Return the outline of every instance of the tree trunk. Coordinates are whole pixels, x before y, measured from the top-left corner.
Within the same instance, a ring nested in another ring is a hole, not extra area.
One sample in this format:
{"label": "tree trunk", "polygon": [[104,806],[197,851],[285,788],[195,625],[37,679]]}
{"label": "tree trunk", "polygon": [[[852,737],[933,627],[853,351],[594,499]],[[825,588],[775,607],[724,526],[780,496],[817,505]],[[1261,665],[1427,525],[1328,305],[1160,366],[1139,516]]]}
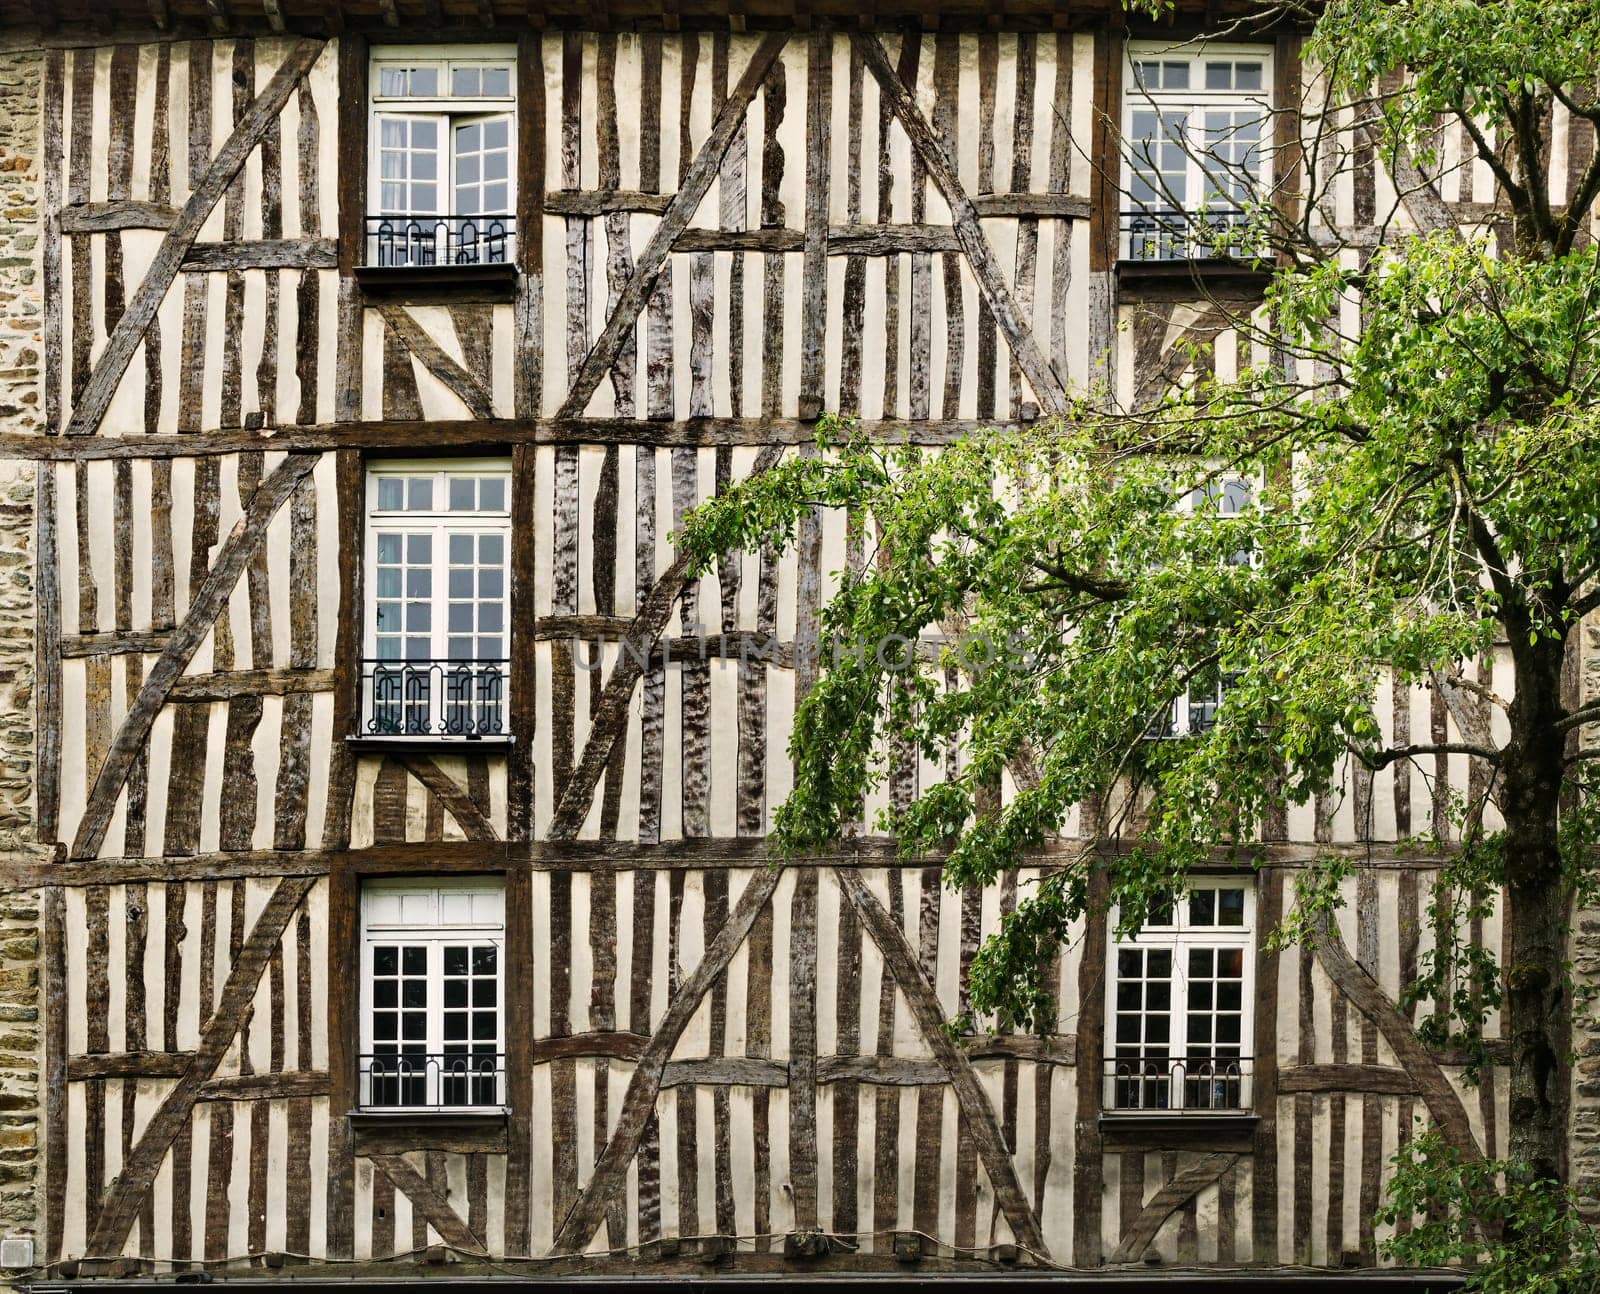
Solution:
{"label": "tree trunk", "polygon": [[1561,713],[1561,643],[1553,642],[1518,652],[1516,693],[1508,711],[1512,729],[1504,767],[1501,800],[1505,820],[1506,946],[1504,951],[1505,1009],[1510,1045],[1510,1104],[1509,1157],[1526,1180],[1565,1178],[1567,1099],[1563,1059],[1570,1046],[1570,1000],[1565,966],[1571,897],[1559,849],[1558,808],[1563,775],[1564,738],[1555,725]]}

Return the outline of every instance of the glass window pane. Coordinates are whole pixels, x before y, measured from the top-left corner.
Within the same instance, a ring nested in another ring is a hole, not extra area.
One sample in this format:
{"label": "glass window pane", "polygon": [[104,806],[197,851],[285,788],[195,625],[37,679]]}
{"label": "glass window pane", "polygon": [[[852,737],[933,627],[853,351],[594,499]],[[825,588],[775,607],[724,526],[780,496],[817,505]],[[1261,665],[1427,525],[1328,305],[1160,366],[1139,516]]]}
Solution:
{"label": "glass window pane", "polygon": [[503,608],[498,602],[479,604],[478,626],[479,632],[498,633],[503,627]]}
{"label": "glass window pane", "polygon": [[506,184],[497,182],[485,186],[483,193],[483,211],[491,214],[507,212],[509,203],[508,188]]}
{"label": "glass window pane", "polygon": [[426,992],[427,984],[426,979],[416,978],[408,978],[400,981],[402,988],[402,1006],[409,1008],[421,1008],[426,1006],[427,996]]}
{"label": "glass window pane", "polygon": [[1189,88],[1189,65],[1185,62],[1165,62],[1163,68],[1163,75],[1162,88],[1166,90],[1184,90]]}
{"label": "glass window pane", "polygon": [[448,553],[450,564],[457,566],[470,566],[473,562],[473,551],[474,547],[473,538],[470,534],[451,534],[448,539],[449,544]]}
{"label": "glass window pane", "polygon": [[1171,994],[1169,982],[1162,980],[1150,982],[1147,986],[1146,993],[1146,1009],[1155,1012],[1165,1012],[1171,1009]]}
{"label": "glass window pane", "polygon": [[497,1034],[497,1021],[492,1013],[474,1013],[472,1035],[475,1040],[494,1040]]}
{"label": "glass window pane", "polygon": [[424,1015],[420,1013],[408,1013],[403,1017],[402,1026],[402,1037],[407,1040],[415,1040],[420,1041],[426,1039],[426,1021]]}
{"label": "glass window pane", "polygon": [[[1157,1044],[1164,1047],[1170,1040],[1170,1018],[1165,1014],[1147,1016],[1146,1025],[1146,1043]],[[1163,1004],[1162,1011],[1166,1010],[1167,1005]]]}
{"label": "glass window pane", "polygon": [[407,477],[407,511],[430,511],[432,506],[432,479],[427,477]]}
{"label": "glass window pane", "polygon": [[497,949],[491,945],[479,946],[473,950],[473,974],[481,976],[492,975],[496,973],[497,955]]}
{"label": "glass window pane", "polygon": [[434,67],[420,67],[411,69],[410,76],[410,97],[430,98],[438,96],[439,90],[438,69]]}
{"label": "glass window pane", "polygon": [[479,537],[478,556],[480,564],[487,565],[500,565],[503,561],[503,537],[498,534],[486,534]]}
{"label": "glass window pane", "polygon": [[1226,90],[1232,88],[1232,80],[1233,64],[1226,62],[1208,62],[1206,66],[1205,83],[1207,90]]}
{"label": "glass window pane", "polygon": [[401,590],[400,570],[394,568],[380,566],[376,573],[376,596],[380,598],[395,598],[400,596]]}
{"label": "glass window pane", "polygon": [[479,638],[478,649],[479,658],[487,660],[502,660],[505,656],[502,637],[497,636],[487,636]]}
{"label": "glass window pane", "polygon": [[1165,979],[1171,976],[1172,962],[1172,952],[1168,950],[1151,950],[1148,956],[1148,976],[1153,979]]}
{"label": "glass window pane", "polygon": [[1254,91],[1262,88],[1262,64],[1251,62],[1242,62],[1234,64],[1234,89]]}
{"label": "glass window pane", "polygon": [[1219,912],[1218,917],[1218,924],[1224,926],[1242,926],[1244,922],[1244,889],[1226,889],[1218,891]]}
{"label": "glass window pane", "polygon": [[407,570],[407,584],[406,595],[411,598],[428,598],[432,596],[431,581],[431,569],[424,567]]}
{"label": "glass window pane", "polygon": [[1223,981],[1217,985],[1217,1006],[1218,1010],[1237,1011],[1241,1009],[1242,991],[1241,983],[1236,981]]}
{"label": "glass window pane", "polygon": [[481,93],[486,97],[507,97],[510,93],[510,68],[502,66],[482,69]]}
{"label": "glass window pane", "polygon": [[504,497],[505,483],[503,478],[489,477],[479,479],[479,511],[503,511],[505,507]]}
{"label": "glass window pane", "polygon": [[426,117],[417,117],[410,120],[411,132],[411,145],[414,150],[425,151],[430,154],[437,148],[438,142],[437,123],[434,119]]}
{"label": "glass window pane", "polygon": [[1217,951],[1217,971],[1219,975],[1235,978],[1241,978],[1243,973],[1243,951],[1239,949],[1223,949]]}
{"label": "glass window pane", "polygon": [[1130,949],[1118,949],[1118,971],[1119,977],[1132,978],[1138,978],[1141,973],[1143,957],[1141,951]]}
{"label": "glass window pane", "polygon": [[460,97],[476,97],[480,92],[480,70],[476,68],[459,68],[452,69],[452,95]]}
{"label": "glass window pane", "polygon": [[408,602],[407,607],[407,618],[406,629],[412,633],[427,633],[431,628],[431,618],[432,604],[428,602]]}
{"label": "glass window pane", "polygon": [[453,602],[449,605],[447,629],[453,633],[466,633],[471,631],[473,627],[472,604],[465,602]]}
{"label": "glass window pane", "polygon": [[452,568],[449,573],[448,593],[452,599],[458,599],[471,598],[473,591],[473,579],[471,571]]}
{"label": "glass window pane", "polygon": [[399,478],[384,477],[378,479],[377,492],[377,506],[380,510],[391,511],[401,510],[403,505],[403,482]]}
{"label": "glass window pane", "polygon": [[1213,970],[1213,949],[1190,949],[1188,964],[1188,974],[1192,977],[1211,977]]}
{"label": "glass window pane", "polygon": [[[437,186],[432,183],[419,183],[412,186],[411,214],[435,214],[438,206],[437,197]],[[432,170],[432,163],[430,158],[428,169]]]}
{"label": "glass window pane", "polygon": [[454,477],[449,480],[449,510],[454,511],[472,511],[475,506],[475,482],[473,478]]}
{"label": "glass window pane", "polygon": [[480,570],[478,577],[478,595],[483,598],[501,598],[503,594],[503,586],[504,580],[503,571],[497,568]]}
{"label": "glass window pane", "polygon": [[425,534],[414,534],[407,536],[407,559],[411,564],[422,565],[431,564],[431,535]]}
{"label": "glass window pane", "polygon": [[492,151],[484,154],[483,169],[484,180],[493,181],[506,180],[508,173],[508,157],[506,151]]}
{"label": "glass window pane", "polygon": [[1116,1042],[1123,1045],[1139,1043],[1141,1018],[1135,1014],[1119,1014],[1116,1023]]}
{"label": "glass window pane", "polygon": [[378,975],[392,975],[396,973],[398,968],[398,949],[393,946],[380,946],[373,949],[373,959],[374,973]]}
{"label": "glass window pane", "polygon": [[1240,1040],[1240,1018],[1232,1015],[1218,1016],[1216,1031],[1216,1039],[1219,1043],[1228,1044],[1237,1044]]}
{"label": "glass window pane", "polygon": [[444,974],[449,975],[465,975],[467,971],[467,948],[463,946],[447,946],[444,950]]}
{"label": "glass window pane", "polygon": [[456,177],[458,186],[477,184],[479,178],[479,159],[475,154],[458,155]]}
{"label": "glass window pane", "polygon": [[402,949],[402,964],[404,972],[407,976],[418,975],[426,974],[426,948],[412,946]]}
{"label": "glass window pane", "polygon": [[1215,924],[1215,891],[1203,889],[1191,893],[1189,919],[1191,924],[1199,926],[1210,926]]}
{"label": "glass window pane", "polygon": [[457,978],[447,978],[444,983],[443,1005],[448,1008],[458,1008],[467,1006],[467,985],[465,981]]}

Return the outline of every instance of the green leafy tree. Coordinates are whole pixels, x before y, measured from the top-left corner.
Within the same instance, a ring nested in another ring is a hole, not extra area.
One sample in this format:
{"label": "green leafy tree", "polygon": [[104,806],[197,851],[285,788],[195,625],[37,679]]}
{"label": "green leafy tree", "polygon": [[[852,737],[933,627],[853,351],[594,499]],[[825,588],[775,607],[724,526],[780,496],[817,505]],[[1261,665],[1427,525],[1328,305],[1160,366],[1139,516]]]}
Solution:
{"label": "green leafy tree", "polygon": [[[1592,0],[1339,0],[1262,8],[1260,22],[1315,18],[1305,53],[1339,119],[1304,113],[1300,201],[1267,195],[1250,216],[1279,267],[1262,309],[1236,318],[1241,354],[1267,356],[1226,383],[1203,377],[1147,409],[1117,410],[1097,391],[1046,425],[981,433],[934,455],[865,442],[846,421],[822,424],[826,452],[791,459],[696,511],[680,539],[704,569],[726,550],[790,543],[809,508],[848,508],[860,518],[876,550],[823,609],[824,668],[795,716],[795,787],[774,818],[778,844],[793,852],[826,846],[849,829],[899,741],[936,758],[959,742],[960,768],[889,823],[907,854],[945,850],[947,884],[989,884],[1058,835],[1074,808],[1119,849],[1091,848],[1024,897],[972,965],[972,1005],[1022,1026],[1046,1023],[1053,1007],[1040,972],[1093,903],[1117,904],[1130,926],[1202,865],[1256,837],[1274,807],[1335,789],[1351,765],[1372,769],[1446,753],[1482,761],[1481,792],[1452,804],[1453,832],[1434,907],[1443,938],[1411,993],[1429,1004],[1424,1040],[1477,1044],[1485,1011],[1502,1006],[1509,1021],[1511,1114],[1507,1162],[1487,1167],[1414,1154],[1401,1185],[1433,1171],[1448,1220],[1396,1251],[1413,1262],[1492,1247],[1490,1268],[1505,1274],[1568,1232],[1518,1217],[1564,1217],[1565,1069],[1575,997],[1567,963],[1569,911],[1592,877],[1591,749],[1580,740],[1600,709],[1573,696],[1569,668],[1582,619],[1600,607],[1600,310],[1600,268],[1590,231],[1600,165],[1552,185],[1547,118],[1558,100],[1581,122],[1599,123],[1600,9]],[[1328,177],[1363,147],[1376,149],[1402,194],[1376,251],[1352,253],[1325,220]],[[1497,184],[1495,227],[1443,228],[1427,184],[1441,121],[1456,121]],[[1391,680],[1438,689],[1456,722],[1449,741],[1385,745],[1374,694]],[[1280,938],[1316,938],[1351,860],[1330,855],[1307,870]],[[1148,739],[1178,696],[1221,689],[1223,700],[1209,729],[1177,740]],[[1466,915],[1502,892],[1509,964],[1465,938]],[[943,633],[944,660],[932,669],[879,647]],[[1221,504],[1239,474],[1259,481],[1251,506],[1230,514]]]}

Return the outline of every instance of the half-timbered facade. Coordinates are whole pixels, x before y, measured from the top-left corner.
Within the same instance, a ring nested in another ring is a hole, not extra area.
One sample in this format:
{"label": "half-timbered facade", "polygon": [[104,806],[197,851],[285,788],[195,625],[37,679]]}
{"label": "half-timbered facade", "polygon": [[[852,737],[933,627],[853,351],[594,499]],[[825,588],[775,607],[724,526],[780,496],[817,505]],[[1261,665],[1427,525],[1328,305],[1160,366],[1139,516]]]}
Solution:
{"label": "half-timbered facade", "polygon": [[[864,559],[851,519],[818,513],[789,553],[732,556],[691,584],[669,536],[696,502],[809,446],[820,413],[852,413],[871,436],[935,447],[979,425],[1044,417],[1094,383],[1132,404],[1182,379],[1200,341],[1220,373],[1241,362],[1225,309],[1260,287],[1238,272],[1197,285],[1181,246],[1125,208],[1128,185],[1198,183],[1159,159],[1126,176],[1117,138],[1195,86],[1195,113],[1294,107],[1308,83],[1293,30],[1230,39],[1226,75],[1158,52],[1172,30],[1128,31],[1114,4],[904,6],[589,5],[174,0],[77,7],[6,5],[6,150],[34,186],[7,218],[34,237],[0,268],[25,310],[0,441],[27,593],[2,641],[22,679],[4,750],[33,788],[7,843],[17,929],[39,932],[38,1220],[17,1222],[41,1275],[379,1273],[393,1258],[480,1273],[974,1272],[1017,1269],[1377,1267],[1373,1214],[1395,1149],[1427,1125],[1465,1152],[1499,1153],[1507,1120],[1503,1076],[1466,1086],[1459,1057],[1426,1051],[1396,1001],[1433,936],[1422,920],[1435,861],[1392,843],[1446,820],[1448,797],[1482,772],[1451,756],[1427,779],[1399,764],[1274,818],[1253,870],[1213,876],[1161,926],[1120,947],[1101,918],[1060,951],[1056,1034],[947,1036],[974,950],[1053,856],[991,890],[955,892],[866,830],[829,855],[770,867],[763,834],[789,783],[787,728],[817,669],[812,629],[834,573]],[[1330,219],[1369,244],[1386,221],[1485,220],[1470,168],[1409,202],[1360,150],[1332,189]],[[1331,846],[1364,858],[1336,930],[1317,952],[1264,950],[1303,860]],[[1389,689],[1378,707],[1398,740],[1455,723],[1439,695]],[[1294,139],[1274,116],[1259,142],[1283,203],[1296,200]],[[1595,138],[1557,108],[1554,149],[1581,170]],[[883,795],[904,798],[944,769],[899,755]],[[1085,809],[1063,851],[1100,829]]]}

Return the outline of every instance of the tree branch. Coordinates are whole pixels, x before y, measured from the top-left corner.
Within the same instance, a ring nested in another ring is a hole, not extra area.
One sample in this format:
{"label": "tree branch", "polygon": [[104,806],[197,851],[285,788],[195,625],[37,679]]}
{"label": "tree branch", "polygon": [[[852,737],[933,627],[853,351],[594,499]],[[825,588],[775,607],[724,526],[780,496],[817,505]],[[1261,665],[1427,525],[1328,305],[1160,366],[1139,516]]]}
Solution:
{"label": "tree branch", "polygon": [[1348,750],[1368,768],[1375,772],[1396,763],[1424,755],[1461,754],[1480,758],[1497,765],[1503,753],[1492,748],[1467,742],[1446,742],[1409,745],[1374,751],[1361,749],[1353,743],[1347,743]]}

